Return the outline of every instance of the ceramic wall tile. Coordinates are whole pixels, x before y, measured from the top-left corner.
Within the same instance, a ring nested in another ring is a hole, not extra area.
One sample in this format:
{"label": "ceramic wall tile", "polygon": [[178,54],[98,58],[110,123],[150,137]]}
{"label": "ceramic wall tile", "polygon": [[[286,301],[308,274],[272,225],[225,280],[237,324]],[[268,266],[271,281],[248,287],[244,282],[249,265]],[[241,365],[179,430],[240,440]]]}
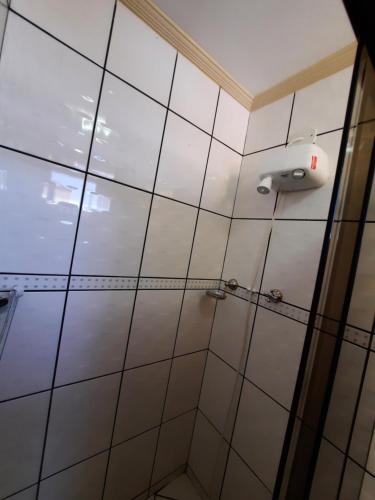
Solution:
{"label": "ceramic wall tile", "polygon": [[130,368],[165,359],[172,356],[177,329],[182,299],[183,291],[167,290],[148,290],[138,292],[129,342],[126,363],[126,368]]}
{"label": "ceramic wall tile", "polygon": [[44,459],[42,476],[46,477],[109,447],[120,379],[120,375],[117,374],[59,388],[54,390],[49,423]]}
{"label": "ceramic wall tile", "polygon": [[[375,222],[375,178],[373,178],[373,180],[371,192],[369,202],[368,209],[366,217],[366,221],[370,221]],[[372,126],[375,130],[375,126],[374,121]],[[370,141],[365,145],[367,146]],[[370,148],[366,148],[368,152],[368,150]]]}
{"label": "ceramic wall tile", "polygon": [[375,242],[375,224],[369,222],[365,227],[361,245],[361,250],[352,295],[347,321],[351,324],[369,331],[373,328],[374,314],[374,306],[375,278],[375,256],[373,251]]}
{"label": "ceramic wall tile", "polygon": [[249,117],[249,111],[225,91],[221,89],[217,111],[213,135],[216,138],[242,154],[243,152]]}
{"label": "ceramic wall tile", "polygon": [[293,93],[287,96],[250,113],[249,125],[247,135],[245,149],[245,155],[253,152],[283,144],[287,141],[288,126],[291,115],[293,98]]}
{"label": "ceramic wall tile", "polygon": [[56,0],[45,2],[42,0],[33,0],[33,3],[26,0],[12,0],[12,8],[16,11],[42,28],[64,42],[101,65],[104,64],[114,6],[114,0],[90,0],[89,8],[86,0],[70,0],[63,2]]}
{"label": "ceramic wall tile", "polygon": [[175,351],[175,355],[179,355],[207,348],[208,347],[211,328],[215,310],[215,300],[206,295],[206,291],[196,290],[186,290],[183,303],[179,325]]}
{"label": "ceramic wall tile", "polygon": [[296,92],[290,130],[290,136],[300,133],[307,128],[315,128],[320,133],[329,131],[343,127],[353,67],[351,66]]}
{"label": "ceramic wall tile", "polygon": [[107,65],[109,70],[164,104],[167,104],[171,85],[176,53],[175,49],[126,7],[118,1]]}
{"label": "ceramic wall tile", "polygon": [[305,335],[306,326],[300,323],[263,308],[258,307],[246,370],[246,376],[256,385],[287,408],[291,406]]}
{"label": "ceramic wall tile", "polygon": [[172,277],[181,278],[186,277],[194,230],[197,213],[197,209],[192,207],[156,196],[153,201],[151,215],[148,229],[141,274],[144,276],[154,277],[158,276],[163,277]]}
{"label": "ceramic wall tile", "polygon": [[335,176],[341,140],[342,132],[338,131],[318,136],[316,143],[319,146],[327,153],[329,164],[330,176],[325,185],[320,188],[295,192],[280,193],[275,214],[277,218],[290,219],[327,219],[328,213]]}
{"label": "ceramic wall tile", "polygon": [[165,361],[126,371],[123,379],[114,435],[114,443],[116,444],[139,434],[160,424],[161,420],[166,393],[171,361]]}
{"label": "ceramic wall tile", "polygon": [[94,291],[73,291],[69,292],[66,308],[56,376],[56,386],[76,381],[90,378],[122,370],[127,342],[135,292],[127,290],[96,290]]}
{"label": "ceramic wall tile", "polygon": [[333,498],[337,497],[344,457],[337,449],[325,440],[323,440],[320,446],[319,455],[314,474],[314,479],[312,485],[310,496],[311,500],[319,500],[323,498]]}
{"label": "ceramic wall tile", "polygon": [[65,500],[68,498],[76,498],[82,500],[101,500],[108,457],[108,452],[104,452],[75,466],[70,468],[41,482],[40,486],[39,497],[40,500]]}
{"label": "ceramic wall tile", "polygon": [[228,236],[231,219],[200,210],[198,220],[195,236],[189,272],[189,278],[219,279],[221,275]]}
{"label": "ceramic wall tile", "polygon": [[173,359],[165,407],[164,411],[163,420],[168,420],[196,407],[198,403],[207,353],[205,352],[199,352]]}
{"label": "ceramic wall tile", "polygon": [[0,366],[0,399],[7,399],[51,388],[65,297],[65,292],[34,292],[26,293],[19,299],[1,359]]}
{"label": "ceramic wall tile", "polygon": [[15,14],[9,13],[0,66],[0,143],[4,145],[83,170],[87,167],[88,154],[102,73],[101,69],[39,30]]}
{"label": "ceramic wall tile", "polygon": [[255,306],[246,301],[228,294],[226,300],[218,302],[215,315],[210,344],[210,349],[214,352],[234,368],[243,371],[247,353],[252,325],[254,317],[254,312]]}
{"label": "ceramic wall tile", "polygon": [[225,480],[223,488],[222,499],[225,500],[232,500],[234,497],[238,500],[248,500],[250,494],[254,499],[261,500],[271,500],[272,495],[252,472],[242,459],[232,450],[230,452]]}
{"label": "ceramic wall tile", "polygon": [[220,487],[224,474],[228,449],[228,444],[202,413],[198,411],[192,442],[191,450],[189,458],[189,465],[207,494],[213,499],[218,499],[220,495]]}
{"label": "ceramic wall tile", "polygon": [[170,108],[210,134],[213,127],[216,107],[218,97],[219,87],[193,64],[180,54],[178,56],[171,98]]}
{"label": "ceramic wall tile", "polygon": [[228,280],[234,278],[239,282],[241,286],[258,289],[262,271],[262,265],[266,251],[271,228],[271,220],[233,220],[231,226],[223,273],[223,279]]}
{"label": "ceramic wall tile", "polygon": [[234,218],[271,218],[273,214],[276,197],[276,192],[272,191],[267,195],[263,195],[257,192],[257,186],[260,180],[259,176],[264,172],[268,171],[270,164],[274,163],[274,159],[277,155],[279,148],[269,150],[244,157],[242,163],[235,203],[234,214]]}
{"label": "ceramic wall tile", "polygon": [[339,499],[342,500],[350,500],[354,498],[360,498],[361,489],[364,476],[364,471],[352,461],[348,458],[346,465],[345,472],[343,478],[341,492]]}
{"label": "ceramic wall tile", "polygon": [[373,412],[375,401],[374,381],[375,379],[375,353],[371,352],[367,366],[357,413],[355,423],[353,430],[349,452],[350,457],[352,458],[363,467],[371,467],[370,472],[375,473],[374,458],[374,447],[373,443],[374,435],[374,412]]}
{"label": "ceramic wall tile", "polygon": [[188,203],[195,205],[199,204],[207,161],[210,137],[206,134],[186,121],[171,112],[168,115],[161,154],[155,191],[159,194]]}
{"label": "ceramic wall tile", "polygon": [[113,448],[111,454],[104,496],[104,500],[130,500],[148,488],[153,465],[154,458],[158,434],[158,430],[154,429]]}
{"label": "ceramic wall tile", "polygon": [[8,215],[2,220],[2,244],[0,248],[0,271],[5,272],[65,274],[69,271],[83,185],[83,174],[0,148],[1,175],[0,188],[0,210]]}
{"label": "ceramic wall tile", "polygon": [[37,486],[32,486],[34,487],[28,488],[20,493],[10,496],[12,497],[6,497],[10,500],[36,500],[37,488]]}
{"label": "ceramic wall tile", "polygon": [[270,289],[277,288],[283,292],[285,301],[307,309],[310,307],[318,268],[326,222],[314,221],[276,221],[274,224],[268,253],[262,285],[262,293],[268,293]]}
{"label": "ceramic wall tile", "polygon": [[374,476],[369,474],[370,473],[366,473],[363,478],[363,481],[361,489],[361,495],[360,499],[363,500],[371,500],[371,496],[373,496],[373,492],[375,487],[375,481]]}
{"label": "ceramic wall tile", "polygon": [[233,440],[233,446],[236,450],[268,488],[272,491],[276,477],[288,419],[288,412],[281,407],[247,381],[244,383]]}
{"label": "ceramic wall tile", "polygon": [[213,140],[211,147],[204,186],[201,206],[206,209],[231,217],[236,194],[237,185],[241,162],[241,156],[215,140]]}
{"label": "ceramic wall tile", "polygon": [[165,108],[110,74],[106,74],[101,98],[89,168],[92,173],[127,184],[149,190],[153,188],[161,143],[166,112]]}
{"label": "ceramic wall tile", "polygon": [[8,13],[9,12],[7,2],[6,0],[0,0],[0,36],[1,40],[3,40],[6,24]]}
{"label": "ceramic wall tile", "polygon": [[238,376],[235,370],[234,370],[214,355],[209,352],[203,382],[199,407],[202,411],[222,434],[227,434],[231,424],[231,418],[233,410],[237,406],[236,395],[236,390],[238,383]]}
{"label": "ceramic wall tile", "polygon": [[138,275],[150,204],[151,195],[140,191],[113,183],[106,180],[88,176],[83,203],[83,210],[81,216],[74,259],[73,270],[75,274],[109,275],[122,276],[133,276]]}
{"label": "ceramic wall tile", "polygon": [[326,420],[325,429],[324,433],[327,439],[343,451],[345,451],[347,445],[359,389],[366,356],[366,351],[363,349],[347,342],[343,342],[340,353],[339,362],[337,368],[328,412]]}
{"label": "ceramic wall tile", "polygon": [[0,496],[4,498],[32,484],[37,482],[42,454],[43,444],[49,401],[49,392],[35,395],[14,400],[0,404],[0,433],[1,437],[0,458],[2,466],[2,472],[0,480]]}
{"label": "ceramic wall tile", "polygon": [[186,464],[191,440],[196,412],[192,411],[162,425],[158,445],[154,470],[152,478],[152,485],[169,474],[175,471],[180,466]]}

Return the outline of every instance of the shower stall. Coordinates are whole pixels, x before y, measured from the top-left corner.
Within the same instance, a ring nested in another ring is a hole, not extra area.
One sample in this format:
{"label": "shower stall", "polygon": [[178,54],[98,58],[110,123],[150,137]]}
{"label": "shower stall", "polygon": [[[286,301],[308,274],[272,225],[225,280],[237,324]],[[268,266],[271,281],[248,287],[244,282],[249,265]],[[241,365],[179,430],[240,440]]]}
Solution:
{"label": "shower stall", "polygon": [[[355,64],[250,112],[156,33],[119,0],[92,0],[88,9],[86,2],[0,0],[0,206],[1,210],[0,279],[0,500],[277,500],[373,500],[375,488],[374,381],[375,362],[374,319],[375,263],[372,251],[375,242],[374,143],[375,121],[374,69],[365,47],[359,43]],[[328,156],[329,178],[321,188],[299,191],[256,190],[261,178],[293,142],[315,130],[316,143]]]}

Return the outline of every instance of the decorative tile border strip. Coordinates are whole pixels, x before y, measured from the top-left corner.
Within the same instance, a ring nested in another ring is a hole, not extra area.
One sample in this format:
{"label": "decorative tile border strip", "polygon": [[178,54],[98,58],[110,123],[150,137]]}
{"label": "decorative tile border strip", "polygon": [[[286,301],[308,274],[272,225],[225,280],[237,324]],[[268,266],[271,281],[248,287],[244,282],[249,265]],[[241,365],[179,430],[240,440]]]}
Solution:
{"label": "decorative tile border strip", "polygon": [[186,279],[168,278],[144,278],[140,278],[138,289],[185,289]]}
{"label": "decorative tile border strip", "polygon": [[49,290],[66,290],[68,280],[68,276],[52,275],[31,275],[25,274],[21,275],[17,274],[0,274],[0,290],[8,290],[16,286],[20,286],[26,291]]}
{"label": "decorative tile border strip", "polygon": [[[276,303],[268,302],[267,298],[263,295],[260,295],[258,304],[262,307],[283,315],[303,323],[307,325],[310,312],[293,305],[282,302]],[[352,343],[366,348],[369,346],[371,338],[371,334],[351,326],[346,326],[344,334],[344,339]],[[245,288],[240,286],[235,290],[229,290],[225,285],[225,281],[220,279],[220,289],[221,289],[234,296],[255,303],[259,292],[252,292]],[[375,338],[374,336],[370,348],[375,351]],[[319,330],[319,325],[316,326]],[[335,334],[332,331],[331,334]]]}
{"label": "decorative tile border strip", "polygon": [[[0,290],[8,290],[15,286],[21,286],[25,291],[36,290],[67,290],[68,276],[54,275],[38,275],[0,274]],[[114,289],[135,290],[137,287],[138,277],[89,276],[79,275],[75,275],[70,278],[69,290],[97,290]],[[140,277],[138,287],[140,289],[184,289],[185,287],[189,289],[208,289],[219,288],[220,284],[220,280],[206,279],[163,278],[158,278]]]}
{"label": "decorative tile border strip", "polygon": [[78,290],[83,289],[87,290],[114,289],[136,289],[137,281],[137,277],[114,277],[92,276],[72,276],[70,283],[70,290]]}
{"label": "decorative tile border strip", "polygon": [[307,324],[309,315],[309,311],[300,308],[300,307],[289,304],[283,302],[277,303],[268,302],[267,298],[259,293],[258,291],[251,291],[245,287],[239,286],[236,290],[232,290],[228,289],[225,285],[225,281],[221,279],[220,284],[220,288],[230,294],[237,297],[249,301],[250,299],[252,303],[256,303],[258,295],[259,297],[259,305],[263,307],[288,317]]}
{"label": "decorative tile border strip", "polygon": [[250,300],[254,303],[259,292],[255,291],[251,291],[245,287],[239,286],[236,290],[232,290],[227,287],[226,288],[225,282],[224,280],[220,280],[220,288],[228,293],[237,297],[248,301]]}
{"label": "decorative tile border strip", "polygon": [[286,316],[290,318],[301,322],[307,324],[309,316],[309,312],[296,306],[282,302],[278,303],[267,302],[267,298],[261,295],[259,298],[259,304],[263,307]]}
{"label": "decorative tile border strip", "polygon": [[186,288],[189,289],[216,289],[220,288],[220,280],[208,279],[188,279],[187,281]]}
{"label": "decorative tile border strip", "polygon": [[[344,335],[344,339],[353,343],[361,346],[366,348],[370,345],[371,334],[361,330],[359,330],[354,327],[350,326],[346,326],[345,329]],[[375,345],[373,341],[373,348],[374,346]]]}

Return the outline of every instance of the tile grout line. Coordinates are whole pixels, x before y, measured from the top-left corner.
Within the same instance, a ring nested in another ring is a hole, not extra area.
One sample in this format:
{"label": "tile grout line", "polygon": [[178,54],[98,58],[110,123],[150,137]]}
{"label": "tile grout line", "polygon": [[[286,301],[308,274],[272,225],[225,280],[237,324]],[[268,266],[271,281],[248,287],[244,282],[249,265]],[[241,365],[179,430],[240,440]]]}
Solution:
{"label": "tile grout line", "polygon": [[[65,467],[64,468],[50,474],[41,480],[41,483],[66,471],[75,467],[100,455],[108,452],[111,449],[108,447],[97,452],[84,458]],[[114,445],[113,448],[120,446],[149,432],[158,428],[159,424],[155,426],[151,427]],[[36,487],[38,483],[34,482],[19,490],[12,492],[11,494],[1,498],[1,500],[8,500],[32,487]],[[169,419],[167,422],[170,422],[189,413],[190,413],[198,408],[194,407],[179,414]],[[139,493],[142,494],[149,490],[145,490]],[[175,471],[172,471],[172,473],[167,474],[166,478]],[[175,470],[177,470],[182,466],[180,466]],[[138,497],[138,493],[134,500]]]}
{"label": "tile grout line", "polygon": [[[239,168],[237,181],[232,210],[230,220],[223,259],[221,268],[221,272],[219,280],[219,288],[221,282],[223,279],[223,274],[229,243],[230,236],[232,225],[238,189],[239,186],[241,173],[244,156],[244,151],[246,143],[246,136],[245,137],[243,151],[241,157],[241,163]],[[200,387],[198,398],[198,408],[199,410],[199,405],[202,394],[204,378],[206,372],[208,357],[214,326],[218,303],[218,300],[216,300],[211,323],[210,328],[210,332],[208,340],[207,356],[204,364],[203,375]],[[188,453],[188,461],[185,467],[189,467],[189,460],[193,442],[193,439],[196,427],[197,421],[197,415],[196,415],[193,427],[192,437],[189,448]],[[250,119],[250,112],[247,122],[246,134],[248,130]],[[216,113],[215,116],[216,119]]]}
{"label": "tile grout line", "polygon": [[[7,11],[29,24],[47,36],[82,58],[96,66],[97,68],[102,70],[119,80],[167,110],[171,111],[175,115],[187,122],[205,134],[211,136],[211,134],[187,118],[170,108],[168,103],[167,105],[157,99],[139,88],[127,80],[113,72],[106,67],[106,59],[103,65],[98,63],[61,39],[22,14],[18,12],[9,6]],[[243,154],[216,137],[214,139],[238,155],[243,156]]]}
{"label": "tile grout line", "polygon": [[[36,498],[39,499],[40,486],[43,470],[47,441],[54,394],[54,386],[56,378],[58,362],[65,317],[69,292],[69,287],[73,265],[76,246],[78,235],[81,216],[83,208],[86,184],[88,175],[88,171],[95,133],[97,119],[98,117],[101,97],[105,76],[105,72],[103,68],[101,80],[98,94],[98,98],[95,115],[93,122],[93,127],[87,161],[86,170],[84,174],[84,178],[77,222],[75,233],[70,264],[68,280],[63,309],[58,342],[56,352],[54,368],[51,386],[51,391],[47,414],[45,431],[42,449],[36,494]],[[108,39],[105,58],[104,67],[105,67],[108,57],[110,44],[116,9],[116,3],[115,1],[113,10],[111,24]]]}
{"label": "tile grout line", "polygon": [[[208,416],[204,413],[202,409],[198,408],[198,411],[208,423],[213,428],[216,433],[220,435],[221,439],[227,444],[228,448],[228,456],[232,450],[239,458],[242,462],[257,479],[270,493],[272,493],[267,485],[263,481],[246,461],[240,454],[231,444],[228,440],[215,425]],[[201,485],[204,491],[206,489]],[[201,484],[198,478],[197,479],[200,484]],[[190,470],[194,472],[193,469]]]}
{"label": "tile grout line", "polygon": [[[29,157],[64,168],[71,170],[79,174],[83,174],[87,173],[88,176],[92,177],[130,189],[151,195],[153,194],[158,197],[186,206],[194,208],[199,208],[204,211],[230,220],[230,217],[224,214],[196,205],[171,197],[141,187],[123,182],[115,179],[110,179],[103,175],[96,174],[89,170],[84,170],[41,157],[21,150],[0,144],[0,148],[9,151]],[[169,108],[167,112],[172,112]]]}
{"label": "tile grout line", "polygon": [[[212,135],[209,146],[208,154],[202,187],[199,204],[200,206],[202,201],[203,197],[204,188],[206,175],[208,167],[209,160],[213,139],[213,134],[216,120],[220,97],[221,88],[219,87],[218,95],[217,100],[212,129]],[[203,386],[203,382],[207,364],[209,345],[212,333],[214,321],[215,314],[217,306],[217,300],[215,300],[215,304],[210,327],[210,332],[208,340],[207,351],[206,357],[204,363],[201,381],[197,399],[197,405],[199,408],[199,403]],[[187,455],[187,462],[185,466],[185,472],[187,468],[189,461],[197,419],[197,415],[196,413],[193,424],[191,437]],[[197,216],[196,227],[197,225],[200,211],[199,209]],[[231,223],[231,217],[230,222],[228,230],[228,238],[229,236],[229,231]],[[193,252],[194,240],[193,240],[192,250]],[[225,256],[224,254],[223,261],[224,263]],[[220,277],[219,279],[219,287],[220,285]],[[189,262],[189,268],[190,266],[190,260]],[[195,232],[194,237],[195,239]]]}
{"label": "tile grout line", "polygon": [[[220,284],[223,280],[223,274],[226,260],[233,220],[234,213],[236,202],[237,194],[239,186],[241,174],[244,158],[244,151],[246,144],[246,138],[249,125],[250,121],[250,113],[247,123],[246,134],[244,142],[243,150],[240,167],[238,173],[236,188],[234,197],[232,210],[226,243],[221,269]],[[206,372],[208,357],[210,350],[210,346],[214,327],[218,304],[218,300],[216,300],[215,303],[208,342],[208,347],[207,354],[204,366],[203,375],[200,388],[198,400],[198,412],[199,410],[199,406],[202,395],[204,381],[204,377]],[[193,441],[195,431],[197,423],[197,414],[194,423],[192,437],[188,453],[188,462],[186,466],[187,468],[189,466],[189,462]]]}
{"label": "tile grout line", "polygon": [[5,9],[6,9],[5,19],[4,24],[3,34],[1,38],[0,45],[0,62],[1,60],[2,50],[3,48],[5,37],[7,25],[9,14],[9,8],[8,4],[7,6],[2,5],[1,7]]}
{"label": "tile grout line", "polygon": [[50,392],[54,389],[59,389],[70,386],[92,381],[98,379],[135,370],[160,363],[164,362],[169,361],[176,358],[181,358],[201,353],[207,351],[206,347],[205,349],[201,349],[187,352],[188,353],[178,354],[173,357],[165,358],[155,361],[132,367],[119,370],[112,372],[105,373],[82,379],[76,380],[61,384],[52,386],[47,388],[31,392],[0,400],[0,405],[3,403],[7,403],[18,400],[24,398]]}
{"label": "tile grout line", "polygon": [[[232,451],[238,456],[241,461],[266,489],[272,493],[267,486],[246,461],[234,447],[230,447],[230,451]],[[229,441],[221,433],[221,432],[204,412],[198,407],[198,412],[203,416],[212,427],[215,431],[215,432],[219,434],[229,447]],[[348,459],[352,461],[355,465],[359,467],[363,473],[368,473],[370,476],[375,477],[373,473],[364,467],[352,457],[348,454]],[[328,443],[334,447],[341,455],[345,456],[345,452],[329,439],[325,436],[322,438]],[[199,482],[198,478],[196,478],[203,489],[204,489],[200,482]],[[314,429],[307,426],[312,430]],[[195,472],[190,468],[193,473]]]}
{"label": "tile grout line", "polygon": [[[260,298],[260,294],[257,294],[255,308],[252,320],[251,331],[249,337],[249,341],[246,347],[246,358],[243,366],[245,372],[248,363],[254,331],[258,309],[258,306]],[[230,438],[230,447],[231,449],[234,436],[238,415],[243,393],[244,382],[245,378],[242,378],[238,395],[238,399]],[[267,243],[264,260],[262,262],[262,271],[259,284],[259,290],[261,290],[267,263],[269,249],[272,236],[272,226],[271,228]],[[223,492],[224,484],[228,467],[229,459],[229,450],[227,455],[220,487],[219,499],[221,499]],[[287,144],[293,113],[295,97],[295,93],[294,92],[291,107],[290,114],[286,136],[286,142]],[[279,193],[277,193],[274,204],[273,215],[275,215],[279,196]],[[250,324],[245,326],[250,329]]]}
{"label": "tile grout line", "polygon": [[[174,341],[172,356],[174,358],[177,342],[178,334],[182,313],[186,291],[186,286],[188,282],[191,262],[193,253],[196,234],[199,219],[200,207],[202,201],[206,177],[210,156],[216,119],[220,96],[220,87],[219,87],[212,127],[212,133],[210,137],[210,141],[207,153],[207,157],[205,167],[204,176],[203,176],[198,208],[196,216],[192,240],[186,274],[186,282],[184,291],[183,291]],[[172,372],[173,360],[172,361],[170,367],[163,404],[163,408],[161,418],[161,424],[157,441],[157,445],[151,475],[149,487],[149,495],[152,487],[152,479],[156,463],[157,454],[161,431],[167,400],[170,381]],[[194,418],[192,434],[190,440],[190,446],[192,439],[195,420],[196,416]],[[202,373],[202,378],[203,380],[204,371]],[[173,88],[173,81],[172,86]]]}
{"label": "tile grout line", "polygon": [[[284,146],[286,146],[288,142],[283,142],[285,143],[281,143],[264,148],[250,152],[250,153],[243,154],[244,157],[252,156],[253,155],[264,152]],[[342,126],[336,128],[321,132],[317,133],[317,137],[319,137],[333,133],[344,130]],[[294,92],[293,103],[294,105],[295,94]]]}
{"label": "tile grout line", "polygon": [[[176,53],[174,65],[170,86],[167,109],[165,115],[163,129],[160,144],[156,169],[154,179],[153,186],[145,231],[142,248],[136,287],[128,334],[123,364],[123,372],[120,378],[117,401],[116,405],[110,442],[110,448],[105,475],[103,483],[102,495],[102,499],[104,499],[105,492],[109,468],[115,430],[117,417],[118,414],[125,369],[129,345],[131,336],[136,304],[139,289],[138,288],[141,277],[142,268],[147,239],[148,231],[150,223],[155,192],[156,183],[160,162],[164,138],[168,116],[168,108],[170,103],[171,97],[177,62],[177,51]],[[156,454],[156,448],[155,450],[155,456]]]}
{"label": "tile grout line", "polygon": [[[22,14],[16,10],[10,5],[9,10],[14,16],[20,19],[29,24],[46,35],[73,52],[83,58],[87,61],[93,64],[100,69],[104,69],[104,66],[98,63],[94,60],[84,54],[58,37],[54,35],[44,28]],[[116,0],[114,2],[116,5]]]}

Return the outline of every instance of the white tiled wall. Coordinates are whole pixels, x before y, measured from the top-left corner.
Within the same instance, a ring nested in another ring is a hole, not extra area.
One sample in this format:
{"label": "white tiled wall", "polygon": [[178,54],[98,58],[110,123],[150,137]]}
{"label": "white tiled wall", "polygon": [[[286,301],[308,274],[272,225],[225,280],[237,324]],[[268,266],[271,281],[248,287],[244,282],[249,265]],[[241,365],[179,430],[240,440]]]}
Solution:
{"label": "white tiled wall", "polygon": [[83,170],[86,169],[91,136],[100,87],[101,69],[42,32],[15,14],[11,12],[8,17],[1,60],[0,93],[0,132],[3,145]]}
{"label": "white tiled wall", "polygon": [[[186,463],[194,426],[216,303],[204,294],[221,276],[249,116],[249,112],[119,2],[112,0],[50,0],[13,0],[7,21],[0,61],[0,209],[3,214],[0,251],[0,288],[23,284],[27,289],[18,306],[0,363],[0,428],[1,454],[0,496],[24,500],[101,499],[103,488],[105,500],[143,498],[157,484]],[[1,3],[1,24],[9,12]]]}
{"label": "white tiled wall", "polygon": [[[305,336],[306,324],[313,295],[338,157],[352,69],[348,68],[328,78],[251,113],[235,201],[222,278],[226,280],[236,278],[243,287],[259,289],[264,295],[274,288],[282,290],[284,302],[274,306],[268,303],[264,296],[249,295],[247,291],[235,292],[217,305],[210,339],[209,352],[198,410],[206,420],[204,425],[198,422],[195,428],[189,465],[211,497],[229,500],[242,498],[270,499],[273,492]],[[316,127],[318,132],[317,143],[329,154],[330,178],[326,185],[320,189],[302,192],[261,195],[255,190],[260,174],[273,162],[292,134],[303,132],[307,127]],[[204,453],[201,441],[218,448],[220,443],[229,445],[225,467],[210,470],[205,460],[198,460]],[[212,189],[203,194],[203,203],[215,203],[216,211],[223,213],[225,197]],[[359,305],[353,302],[351,318],[366,316],[359,313]],[[349,406],[343,401],[341,412]],[[252,298],[254,303],[250,304],[244,297]],[[367,261],[362,269],[370,268]],[[359,304],[367,301],[358,297]]]}
{"label": "white tiled wall", "polygon": [[[158,104],[112,75],[106,74],[103,86],[89,167],[90,172],[104,177],[151,191],[154,183],[166,112],[165,108]],[[147,127],[143,126],[147,122]]]}
{"label": "white tiled wall", "polygon": [[[190,467],[204,488],[217,498],[223,485],[221,498],[271,498],[304,336],[304,322],[297,319],[310,307],[340,142],[351,70],[347,69],[251,114],[248,131],[248,112],[125,7],[113,0],[75,1],[12,0],[0,62],[0,209],[3,214],[0,253],[1,284],[27,282],[29,291],[21,298],[0,364],[0,458],[5,472],[0,479],[0,499],[13,495],[18,500],[100,499],[104,488],[104,500],[144,498],[164,479],[187,463],[191,443]],[[330,155],[331,181],[318,191],[264,197],[255,191],[258,175],[291,134],[311,125],[319,130],[318,142]],[[186,289],[187,279],[202,281],[237,278],[243,287],[254,286],[265,292],[274,287],[282,289],[287,306],[269,311],[264,300],[257,306],[231,294],[217,305],[199,289]],[[354,323],[358,307],[353,302]],[[271,216],[276,218],[271,232]]]}

